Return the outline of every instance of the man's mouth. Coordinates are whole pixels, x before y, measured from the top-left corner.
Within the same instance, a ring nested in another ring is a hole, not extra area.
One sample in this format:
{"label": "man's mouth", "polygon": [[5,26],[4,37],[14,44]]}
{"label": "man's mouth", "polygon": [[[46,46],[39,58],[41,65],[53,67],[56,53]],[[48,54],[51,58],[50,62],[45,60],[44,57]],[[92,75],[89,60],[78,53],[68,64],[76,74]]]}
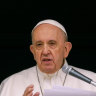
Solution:
{"label": "man's mouth", "polygon": [[51,61],[51,59],[43,59],[43,61]]}
{"label": "man's mouth", "polygon": [[41,62],[46,63],[50,63],[54,60],[47,58],[45,58],[41,60],[43,61]]}

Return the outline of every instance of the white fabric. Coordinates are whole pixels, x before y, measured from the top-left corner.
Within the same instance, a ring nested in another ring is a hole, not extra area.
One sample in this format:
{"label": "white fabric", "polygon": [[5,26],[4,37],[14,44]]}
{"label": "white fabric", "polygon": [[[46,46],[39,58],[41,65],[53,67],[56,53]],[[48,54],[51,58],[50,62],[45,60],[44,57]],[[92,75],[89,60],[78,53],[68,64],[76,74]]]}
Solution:
{"label": "white fabric", "polygon": [[[0,86],[0,96],[23,96],[23,94],[26,88],[27,87],[31,84],[34,84],[34,93],[38,91],[39,92],[41,92],[40,90],[40,87],[38,82],[36,70],[36,66],[33,67],[28,69],[27,69],[21,72],[15,74],[9,77],[2,82]],[[49,77],[51,76],[51,79],[48,80],[47,77],[48,79],[48,75],[44,73],[40,72],[39,73],[41,85],[43,89],[43,91],[46,87],[46,85],[49,89],[50,88],[55,85],[60,85],[61,87],[65,77],[65,73],[60,69],[59,71],[53,74],[54,75],[49,75]],[[96,87],[93,86],[87,83],[76,78],[69,75],[68,75],[65,81],[64,87],[65,86],[75,88],[79,88],[92,91],[96,91]],[[73,67],[75,69],[80,72],[89,77],[95,81],[96,81],[96,73],[95,73],[81,69]],[[47,80],[49,83],[49,85],[47,85]],[[40,96],[42,96],[42,94],[40,93]],[[40,71],[39,69],[38,71]]]}
{"label": "white fabric", "polygon": [[33,29],[34,29],[41,24],[48,23],[46,24],[51,24],[58,27],[64,31],[67,37],[67,33],[65,29],[60,23],[55,20],[47,19],[48,20],[43,20],[38,23],[37,24]]}
{"label": "white fabric", "polygon": [[[46,74],[40,71],[38,67],[38,70],[40,82],[41,87],[44,92],[44,89],[49,89],[53,87],[54,85],[58,85],[62,86],[63,84],[64,78],[65,80],[65,75],[66,75],[61,69],[57,72],[53,74]],[[63,76],[62,77],[62,75],[63,75]]]}

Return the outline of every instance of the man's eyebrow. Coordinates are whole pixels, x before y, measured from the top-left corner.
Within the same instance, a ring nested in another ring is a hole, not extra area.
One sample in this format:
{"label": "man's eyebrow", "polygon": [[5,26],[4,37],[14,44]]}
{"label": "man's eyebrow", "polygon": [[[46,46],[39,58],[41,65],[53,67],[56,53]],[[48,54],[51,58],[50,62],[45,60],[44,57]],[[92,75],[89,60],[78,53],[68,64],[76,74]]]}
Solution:
{"label": "man's eyebrow", "polygon": [[43,41],[39,40],[34,43],[43,43],[41,42]]}
{"label": "man's eyebrow", "polygon": [[[39,40],[38,40],[34,42],[35,44],[38,43],[43,43],[43,41]],[[56,42],[56,40],[50,40],[47,42]]]}
{"label": "man's eyebrow", "polygon": [[49,42],[56,42],[56,40],[49,40]]}

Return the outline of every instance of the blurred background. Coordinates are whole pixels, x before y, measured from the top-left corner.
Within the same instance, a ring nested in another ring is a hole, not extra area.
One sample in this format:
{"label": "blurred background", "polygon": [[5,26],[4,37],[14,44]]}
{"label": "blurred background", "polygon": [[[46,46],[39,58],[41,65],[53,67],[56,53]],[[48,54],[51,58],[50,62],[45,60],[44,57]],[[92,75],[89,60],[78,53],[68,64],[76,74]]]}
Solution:
{"label": "blurred background", "polygon": [[41,20],[46,19],[52,19],[56,20],[66,27],[65,28],[68,34],[69,40],[73,44],[72,49],[67,59],[68,63],[71,65],[88,70],[95,72],[96,72],[96,63],[95,59],[96,53],[96,17],[95,12],[96,14],[96,9],[93,2],[75,2],[71,1],[73,2],[64,2],[62,5],[58,3],[56,4],[51,2],[51,3],[44,2],[46,3],[39,6],[38,6],[33,3],[32,5],[36,5],[33,7],[30,8],[32,9],[19,9],[11,8],[4,10],[5,9],[0,10],[0,82],[6,78],[7,77],[22,70],[26,69],[35,65],[36,63],[33,58],[33,56],[30,51],[29,47],[31,43],[31,31],[34,26]]}

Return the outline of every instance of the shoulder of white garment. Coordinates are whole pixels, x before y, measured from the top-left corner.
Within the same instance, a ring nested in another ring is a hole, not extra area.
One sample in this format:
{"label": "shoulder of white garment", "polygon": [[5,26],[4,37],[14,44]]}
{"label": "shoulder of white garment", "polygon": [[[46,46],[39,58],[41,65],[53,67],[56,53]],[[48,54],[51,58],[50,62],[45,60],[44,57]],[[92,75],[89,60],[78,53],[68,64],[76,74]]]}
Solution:
{"label": "shoulder of white garment", "polygon": [[[36,66],[34,66],[34,67],[26,69],[20,72],[14,74],[8,77],[4,80],[2,82],[0,86],[0,96],[10,96],[6,94],[8,93],[9,95],[10,91],[11,91],[11,92],[15,90],[18,90],[16,91],[17,93],[15,94],[23,93],[26,87],[30,84],[31,84],[31,80],[32,80],[36,81],[34,80],[36,76]],[[18,94],[17,96],[19,96]]]}
{"label": "shoulder of white garment", "polygon": [[35,74],[33,73],[36,73],[36,66],[29,68],[16,73],[6,78],[1,82],[5,82],[4,83],[6,82],[10,79],[15,79],[13,78],[18,79],[17,77],[24,78],[26,78],[27,76],[27,80],[29,76],[30,78],[30,74],[31,76]]}

